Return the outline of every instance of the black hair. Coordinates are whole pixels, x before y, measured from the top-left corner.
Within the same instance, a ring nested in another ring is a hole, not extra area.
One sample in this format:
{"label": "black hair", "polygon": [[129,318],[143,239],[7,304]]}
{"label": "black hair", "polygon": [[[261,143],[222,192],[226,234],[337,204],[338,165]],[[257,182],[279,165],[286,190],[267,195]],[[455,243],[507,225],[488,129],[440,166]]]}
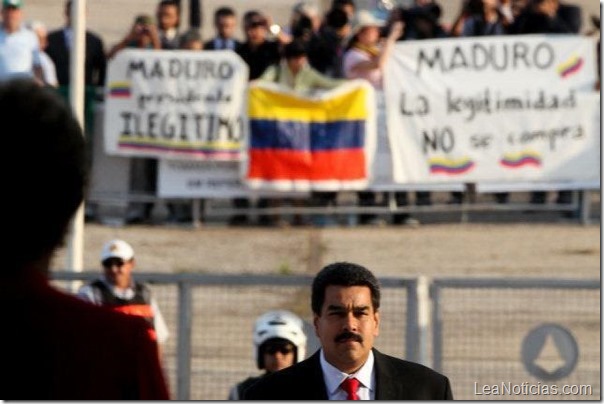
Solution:
{"label": "black hair", "polygon": [[327,26],[331,27],[335,29],[339,29],[348,24],[349,20],[348,15],[342,9],[338,8],[334,8],[328,12],[325,18]]}
{"label": "black hair", "polygon": [[283,52],[283,56],[287,59],[296,58],[302,56],[306,56],[307,52],[305,44],[300,40],[294,40],[284,46]]}
{"label": "black hair", "polygon": [[267,23],[266,18],[264,17],[262,13],[256,10],[250,10],[245,13],[243,17],[244,27],[247,27],[254,19],[256,23],[261,23],[264,25],[268,24]]}
{"label": "black hair", "polygon": [[214,22],[217,22],[219,18],[232,16],[233,17],[237,16],[236,15],[235,11],[230,7],[220,7],[215,11],[214,16]]}
{"label": "black hair", "polygon": [[360,265],[347,262],[338,262],[325,266],[315,277],[312,284],[311,306],[312,310],[316,315],[320,315],[325,298],[325,291],[328,286],[367,286],[370,290],[373,309],[378,312],[380,301],[380,286],[378,281],[371,271]]}
{"label": "black hair", "polygon": [[15,271],[49,255],[62,244],[71,218],[82,201],[87,178],[87,167],[84,137],[80,126],[70,108],[54,89],[42,87],[29,78],[0,82],[0,120],[5,127],[4,145],[9,151],[26,153],[27,157],[18,164],[18,171],[9,159],[1,159],[2,182],[10,197],[5,198],[6,215],[3,222],[4,228],[10,236],[5,243],[9,264],[3,266],[3,271]]}
{"label": "black hair", "polygon": [[158,5],[158,7],[169,6],[175,6],[180,12],[180,1],[174,0],[161,0]]}
{"label": "black hair", "polygon": [[292,34],[294,38],[304,39],[311,35],[313,31],[313,26],[312,21],[309,17],[305,15],[301,15],[292,27]]}
{"label": "black hair", "polygon": [[332,4],[331,6],[332,10],[334,8],[350,5],[354,8],[356,8],[356,6],[354,0],[332,0]]}

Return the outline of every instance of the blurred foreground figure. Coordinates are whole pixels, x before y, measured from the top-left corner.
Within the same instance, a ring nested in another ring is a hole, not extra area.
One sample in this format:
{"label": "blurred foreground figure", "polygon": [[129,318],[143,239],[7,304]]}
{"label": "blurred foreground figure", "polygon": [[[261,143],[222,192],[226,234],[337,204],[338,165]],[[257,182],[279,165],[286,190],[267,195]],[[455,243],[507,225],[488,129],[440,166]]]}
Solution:
{"label": "blurred foreground figure", "polygon": [[82,131],[67,105],[51,90],[42,88],[29,79],[0,83],[0,117],[6,128],[15,128],[13,132],[5,130],[6,150],[23,151],[29,156],[16,167],[6,159],[2,159],[2,182],[12,196],[3,202],[7,213],[4,224],[10,235],[4,242],[7,259],[0,272],[0,315],[3,321],[0,343],[1,373],[0,394],[4,399],[51,400],[168,399],[169,395],[158,359],[156,343],[149,336],[149,325],[144,319],[125,315],[84,302],[77,298],[58,291],[49,285],[48,275],[50,261],[55,251],[62,243],[71,218],[83,199],[86,176],[86,164]]}

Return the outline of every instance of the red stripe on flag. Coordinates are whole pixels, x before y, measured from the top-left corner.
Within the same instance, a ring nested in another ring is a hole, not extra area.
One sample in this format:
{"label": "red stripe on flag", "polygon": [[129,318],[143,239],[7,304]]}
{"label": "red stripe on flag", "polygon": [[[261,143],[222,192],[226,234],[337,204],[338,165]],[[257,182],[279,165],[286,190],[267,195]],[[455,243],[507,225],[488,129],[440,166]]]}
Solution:
{"label": "red stripe on flag", "polygon": [[361,180],[366,179],[365,155],[363,149],[352,149],[333,151],[318,151],[314,152],[306,151],[263,149],[265,150],[250,150],[250,159],[248,179],[271,180]]}

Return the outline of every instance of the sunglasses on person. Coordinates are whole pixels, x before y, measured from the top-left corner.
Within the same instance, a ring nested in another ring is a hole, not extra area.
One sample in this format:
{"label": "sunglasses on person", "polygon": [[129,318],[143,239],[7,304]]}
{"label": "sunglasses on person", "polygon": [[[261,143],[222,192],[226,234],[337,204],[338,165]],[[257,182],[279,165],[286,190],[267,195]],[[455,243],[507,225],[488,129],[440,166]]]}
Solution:
{"label": "sunglasses on person", "polygon": [[119,258],[109,258],[102,261],[102,266],[106,268],[110,268],[114,266],[121,267],[125,264],[125,261]]}
{"label": "sunglasses on person", "polygon": [[293,352],[294,348],[292,346],[284,345],[269,345],[264,348],[264,353],[268,354],[273,355],[279,352],[283,355],[287,355]]}

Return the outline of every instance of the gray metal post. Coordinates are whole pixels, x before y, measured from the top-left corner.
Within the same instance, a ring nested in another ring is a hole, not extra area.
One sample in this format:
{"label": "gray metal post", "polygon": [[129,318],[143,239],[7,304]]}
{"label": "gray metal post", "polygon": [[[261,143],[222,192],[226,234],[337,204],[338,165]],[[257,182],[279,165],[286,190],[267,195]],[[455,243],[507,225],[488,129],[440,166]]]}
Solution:
{"label": "gray metal post", "polygon": [[192,210],[192,226],[195,227],[199,227],[201,223],[201,219],[200,210],[201,203],[200,199],[196,198],[192,200],[191,208]]}
{"label": "gray metal post", "polygon": [[437,371],[442,371],[442,328],[440,308],[440,289],[438,283],[434,282],[430,288],[430,293],[432,300],[432,333],[433,339],[432,343],[433,357],[433,369]]}
{"label": "gray metal post", "polygon": [[586,225],[590,224],[590,199],[589,190],[581,190],[579,193],[579,207],[580,211],[579,212],[581,224]]}
{"label": "gray metal post", "polygon": [[406,310],[407,314],[406,331],[406,357],[409,361],[418,362],[419,333],[418,316],[418,310],[417,281],[413,280],[408,282],[407,291],[407,305]]}
{"label": "gray metal post", "polygon": [[191,365],[191,333],[192,329],[191,325],[192,313],[192,296],[190,284],[184,281],[178,282],[179,296],[178,338],[177,355],[177,400],[190,400]]}

